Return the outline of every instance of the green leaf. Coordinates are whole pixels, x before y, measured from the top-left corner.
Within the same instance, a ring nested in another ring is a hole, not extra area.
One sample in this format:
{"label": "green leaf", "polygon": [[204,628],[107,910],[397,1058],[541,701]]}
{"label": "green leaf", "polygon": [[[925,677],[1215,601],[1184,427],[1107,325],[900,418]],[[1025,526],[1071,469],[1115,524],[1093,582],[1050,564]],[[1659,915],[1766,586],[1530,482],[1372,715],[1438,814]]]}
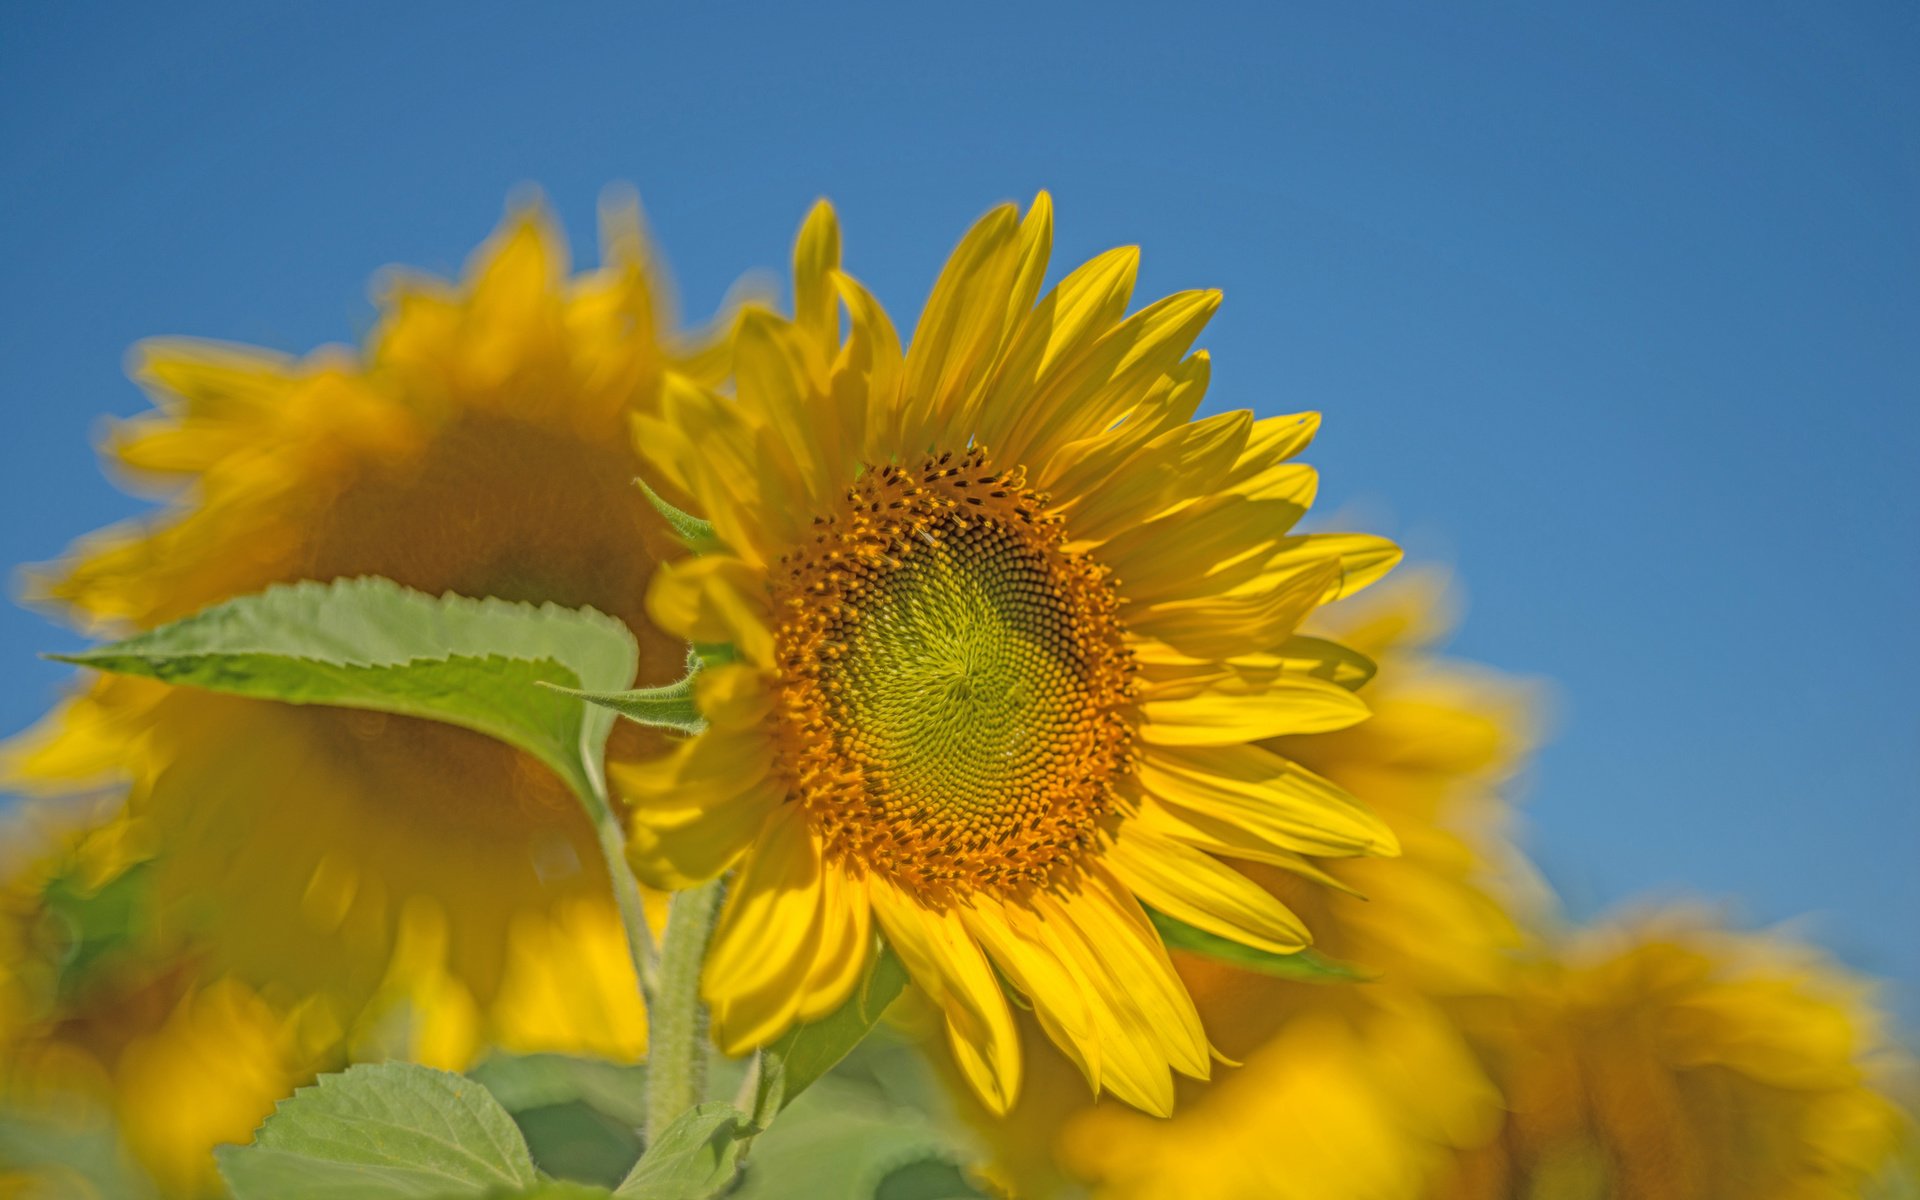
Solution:
{"label": "green leaf", "polygon": [[765,1128],[777,1113],[828,1072],[866,1037],[907,983],[907,972],[896,955],[882,944],[860,986],[838,1009],[814,1022],[796,1027],[762,1051],[753,1113],[756,1128]]}
{"label": "green leaf", "polygon": [[1147,914],[1169,949],[1194,953],[1265,975],[1303,982],[1322,984],[1364,982],[1372,977],[1359,968],[1327,957],[1309,948],[1290,954],[1279,954],[1250,947],[1192,926],[1153,909],[1148,909]]}
{"label": "green leaf", "polygon": [[612,1186],[624,1178],[643,1150],[640,1129],[646,1120],[646,1067],[552,1054],[519,1056],[496,1054],[469,1072],[506,1108],[520,1128],[538,1169],[563,1179]]}
{"label": "green leaf", "polygon": [[622,1200],[704,1200],[729,1188],[735,1177],[744,1137],[748,1130],[746,1114],[727,1102],[709,1102],[695,1106],[671,1122],[655,1140],[614,1193]]}
{"label": "green leaf", "polygon": [[976,1200],[984,1195],[970,1183],[960,1166],[949,1159],[934,1157],[908,1162],[889,1171],[874,1188],[871,1200]]}
{"label": "green leaf", "polygon": [[378,577],[275,586],[120,642],[55,658],[95,668],[262,699],[366,709],[448,722],[506,741],[546,763],[592,804],[601,791],[598,766],[612,715],[531,685],[542,682],[600,692],[618,690],[633,681],[637,663],[637,645],[623,623],[595,612],[446,595],[437,599]]}
{"label": "green leaf", "polygon": [[803,1196],[811,1200],[943,1200],[982,1195],[965,1182],[960,1167],[981,1157],[960,1138],[958,1123],[894,1101],[881,1086],[836,1074],[825,1079],[782,1114],[778,1122],[755,1139],[739,1186],[728,1200],[777,1200]]}
{"label": "green leaf", "polygon": [[398,1200],[427,1197],[443,1200],[525,1194],[539,1183],[526,1145],[510,1116],[481,1085],[467,1078],[411,1064],[357,1065],[300,1090],[277,1107],[248,1146],[224,1146],[215,1152],[221,1173],[237,1200]]}
{"label": "green leaf", "polygon": [[722,547],[711,523],[693,516],[668,502],[650,487],[644,480],[636,479],[636,483],[652,506],[667,522],[684,546],[696,554],[711,552]]}
{"label": "green leaf", "polygon": [[624,1064],[605,1060],[547,1053],[520,1055],[495,1053],[471,1070],[468,1075],[482,1083],[510,1113],[580,1100],[608,1115],[636,1126],[645,1123],[647,1070],[644,1064]]}

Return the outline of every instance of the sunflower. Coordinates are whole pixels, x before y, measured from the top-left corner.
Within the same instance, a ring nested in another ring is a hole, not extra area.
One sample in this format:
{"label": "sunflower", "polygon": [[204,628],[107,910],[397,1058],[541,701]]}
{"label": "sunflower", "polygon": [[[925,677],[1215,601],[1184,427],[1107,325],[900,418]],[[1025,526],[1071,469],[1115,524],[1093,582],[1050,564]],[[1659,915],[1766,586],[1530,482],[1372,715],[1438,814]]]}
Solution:
{"label": "sunflower", "polygon": [[[0,1028],[0,1110],[23,1111],[64,1131],[94,1130],[99,1145],[121,1144],[159,1195],[184,1198],[221,1194],[210,1151],[219,1143],[245,1141],[274,1105],[321,1064],[315,1028],[233,979],[208,980],[195,956],[151,926],[140,909],[138,834],[122,819],[69,830],[48,825],[42,813],[17,814],[7,834],[9,859],[0,878],[0,1004],[8,1017]],[[66,1195],[62,1173],[109,1166],[47,1152],[19,1165],[24,1195]]]}
{"label": "sunflower", "polygon": [[1367,972],[1365,985],[1325,986],[1274,978],[1182,952],[1174,960],[1217,1044],[1243,1066],[1209,1087],[1192,1086],[1172,1121],[1152,1121],[1112,1104],[1094,1105],[1063,1058],[1036,1047],[1028,1094],[1005,1120],[994,1120],[962,1104],[993,1152],[993,1170],[1018,1196],[1043,1196],[1084,1182],[1103,1196],[1419,1197],[1447,1167],[1454,1151],[1483,1144],[1492,1134],[1500,1100],[1460,1022],[1463,1008],[1498,1000],[1510,991],[1526,936],[1513,912],[1535,910],[1537,889],[1504,832],[1512,782],[1537,742],[1538,688],[1437,652],[1454,622],[1448,587],[1440,572],[1411,572],[1320,615],[1311,630],[1369,656],[1378,669],[1358,687],[1374,715],[1351,729],[1278,739],[1269,746],[1367,799],[1398,837],[1404,854],[1390,863],[1361,858],[1313,861],[1335,887],[1310,887],[1299,874],[1253,864],[1248,873],[1306,917],[1322,950]]}
{"label": "sunflower", "polygon": [[1189,348],[1220,300],[1217,292],[1182,292],[1125,317],[1138,259],[1132,248],[1104,253],[1040,294],[1051,241],[1051,204],[1043,194],[1023,218],[1010,205],[989,213],[963,238],[934,287],[908,350],[874,297],[839,269],[839,231],[830,207],[816,206],[797,239],[793,320],[751,313],[738,331],[734,398],[669,380],[660,415],[635,422],[655,477],[688,495],[714,532],[704,553],[662,567],[648,599],[660,627],[694,643],[730,646],[696,683],[706,727],[660,762],[615,774],[634,806],[630,857],[644,880],[677,887],[734,870],[702,979],[722,1050],[737,1054],[843,1002],[871,957],[876,927],[942,1013],[953,1052],[986,1105],[1004,1111],[1020,1089],[1021,1055],[1008,986],[1094,1084],[1152,1113],[1171,1109],[1174,1072],[1206,1077],[1210,1044],[1146,908],[1267,952],[1296,952],[1310,937],[1294,913],[1217,856],[1303,866],[1303,857],[1393,853],[1393,834],[1341,789],[1253,742],[1353,725],[1367,709],[1339,680],[1357,656],[1293,630],[1314,609],[1379,577],[1399,556],[1389,542],[1357,535],[1290,535],[1314,495],[1314,471],[1292,461],[1318,425],[1312,414],[1256,419],[1242,411],[1195,420],[1209,365]]}
{"label": "sunflower", "polygon": [[[1451,1160],[1453,1147],[1483,1145],[1496,1130],[1499,1100],[1467,1042],[1438,1009],[1404,993],[1344,1012],[1315,1007],[1298,1010],[1267,1042],[1169,1121],[1151,1125],[1137,1114],[1102,1111],[1068,1123],[1057,1145],[1061,1157],[1101,1200],[1147,1200],[1170,1196],[1214,1200],[1425,1200]],[[1045,1192],[1015,1187],[1010,1194],[1028,1198]]]}
{"label": "sunflower", "polygon": [[[380,574],[420,590],[590,606],[627,620],[642,643],[642,680],[665,681],[680,669],[685,652],[645,621],[640,604],[659,556],[674,549],[665,524],[630,483],[639,468],[628,421],[654,409],[665,372],[718,381],[725,373],[724,340],[677,337],[634,205],[610,204],[604,216],[605,266],[573,275],[563,241],[539,206],[513,211],[457,283],[395,273],[380,298],[382,318],[363,349],[326,348],[299,360],[261,350],[179,340],[145,344],[134,369],[157,409],[114,427],[105,444],[110,463],[137,482],[166,487],[171,503],[153,517],[84,538],[65,560],[30,577],[30,597],[94,631],[148,628],[277,582]],[[394,716],[242,699],[125,678],[100,679],[6,749],[5,784],[34,793],[121,786],[152,844],[151,893],[161,920],[201,940],[208,972],[234,975],[280,1004],[325,999],[338,1025],[366,1045],[454,1062],[491,1037],[528,1047],[637,1054],[645,1035],[635,987],[593,829],[561,782],[528,757],[464,729]],[[547,952],[558,944],[594,981],[556,990]],[[611,753],[636,756],[657,751],[636,726],[620,732]]]}
{"label": "sunflower", "polygon": [[1884,1042],[1868,985],[1806,946],[1782,935],[1732,933],[1698,913],[1668,910],[1587,932],[1529,973],[1491,1050],[1510,1110],[1497,1143],[1461,1161],[1456,1181],[1439,1194],[1461,1200],[1514,1195],[1642,1200],[1681,1196],[1703,1200],[1835,1200],[1861,1196],[1881,1173],[1895,1169],[1901,1142],[1913,1137],[1912,1120],[1888,1097],[1912,1063]]}

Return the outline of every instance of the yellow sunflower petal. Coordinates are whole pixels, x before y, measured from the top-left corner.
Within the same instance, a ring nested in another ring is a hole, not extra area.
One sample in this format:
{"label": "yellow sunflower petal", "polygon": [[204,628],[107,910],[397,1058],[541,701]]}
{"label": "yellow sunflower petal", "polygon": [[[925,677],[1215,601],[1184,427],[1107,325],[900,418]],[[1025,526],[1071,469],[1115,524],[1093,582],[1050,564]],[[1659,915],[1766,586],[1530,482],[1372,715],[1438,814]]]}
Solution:
{"label": "yellow sunflower petal", "polygon": [[1338,559],[1329,559],[1280,580],[1264,592],[1168,602],[1138,607],[1126,616],[1130,630],[1158,640],[1182,653],[1203,660],[1218,660],[1269,650],[1287,640],[1302,621],[1320,605],[1341,574]]}
{"label": "yellow sunflower petal", "polygon": [[1393,541],[1373,535],[1328,533],[1306,535],[1281,539],[1272,555],[1265,560],[1263,575],[1294,570],[1317,558],[1336,557],[1342,566],[1337,589],[1326,598],[1328,602],[1351,595],[1381,579],[1402,560],[1404,553]]}
{"label": "yellow sunflower petal", "polygon": [[848,312],[850,331],[835,369],[834,389],[846,394],[836,397],[836,408],[845,424],[848,444],[857,448],[863,461],[883,461],[890,452],[879,432],[892,429],[893,421],[887,416],[897,405],[906,367],[899,337],[887,313],[861,283],[846,274],[835,272],[834,280],[840,297]]}
{"label": "yellow sunflower petal", "polygon": [[1246,684],[1226,675],[1177,698],[1143,700],[1140,706],[1145,718],[1139,734],[1144,742],[1158,746],[1227,746],[1288,734],[1316,733],[1345,728],[1366,719],[1370,713],[1364,701],[1344,687],[1313,677],[1282,674],[1262,684]]}
{"label": "yellow sunflower petal", "polygon": [[552,913],[518,915],[508,930],[508,964],[491,1020],[491,1035],[503,1049],[516,1053],[589,1053],[622,1061],[636,1061],[647,1049],[647,1024],[630,951],[617,909],[609,898],[580,898],[556,908]]}
{"label": "yellow sunflower petal", "polygon": [[1264,418],[1256,422],[1248,440],[1243,461],[1257,463],[1276,463],[1291,459],[1306,449],[1317,434],[1322,423],[1322,414],[1310,411]]}
{"label": "yellow sunflower petal", "polygon": [[972,393],[984,383],[1004,333],[1008,296],[1021,265],[1017,210],[1010,204],[992,210],[971,229],[947,261],[922,312],[906,361],[905,403],[898,413],[891,444],[902,449],[930,446],[936,433],[971,405]]}
{"label": "yellow sunflower petal", "polygon": [[1082,357],[1062,363],[1061,368],[1041,384],[1032,403],[1009,426],[996,450],[1013,461],[1030,462],[1041,475],[1057,449],[1110,425],[1144,399],[1151,388],[1186,356],[1193,342],[1218,307],[1221,295],[1212,291],[1192,291],[1166,297],[1124,321],[1101,338]]}
{"label": "yellow sunflower petal", "polygon": [[1258,553],[1265,543],[1285,532],[1295,517],[1292,507],[1280,502],[1256,502],[1236,495],[1223,493],[1117,533],[1098,547],[1101,560],[1111,565],[1129,599],[1139,604],[1194,595],[1195,584],[1222,564]]}
{"label": "yellow sunflower petal", "polygon": [[1253,424],[1250,413],[1239,411],[1181,424],[1148,442],[1102,485],[1096,485],[1069,509],[1077,534],[1097,539],[1158,513],[1177,501],[1187,501],[1214,487],[1239,454]]}
{"label": "yellow sunflower petal", "polygon": [[821,346],[836,345],[838,319],[836,285],[834,279],[841,263],[841,235],[837,217],[831,204],[823,199],[816,202],[808,214],[796,240],[793,257],[794,283],[794,321],[802,333]]}
{"label": "yellow sunflower petal", "polygon": [[734,663],[705,668],[696,676],[694,684],[696,708],[709,725],[721,730],[736,731],[756,730],[767,716],[774,700],[770,682],[762,672],[748,665]]}
{"label": "yellow sunflower petal", "polygon": [[983,897],[960,912],[964,923],[1016,989],[1033,1000],[1035,1014],[1053,1042],[1068,1054],[1097,1088],[1101,1070],[1102,1033],[1093,1011],[1090,987],[1079,970],[1076,957],[1062,944],[1058,922],[1049,918],[1049,910],[1038,897],[1021,904]]}
{"label": "yellow sunflower petal", "polygon": [[1168,371],[1134,410],[1114,426],[1061,446],[1035,478],[1036,485],[1065,499],[1064,508],[1079,496],[1091,493],[1128,468],[1127,464],[1153,439],[1193,419],[1210,380],[1210,359],[1205,351],[1197,351]]}
{"label": "yellow sunflower petal", "polygon": [[[1148,1015],[1148,1006],[1138,1001],[1124,971],[1139,967],[1124,951],[1118,957],[1122,965],[1110,964],[1098,939],[1112,934],[1098,918],[1082,921],[1075,910],[1089,903],[1045,895],[1035,900],[1036,909],[1050,928],[1062,960],[1084,982],[1083,993],[1098,1055],[1069,1053],[1097,1094],[1106,1091],[1135,1106],[1162,1116],[1171,1111],[1174,1091],[1164,1031]],[[1036,1015],[1043,1011],[1036,1002]]]}
{"label": "yellow sunflower petal", "polygon": [[1082,969],[1094,989],[1096,1016],[1108,1025],[1100,1082],[1129,1103],[1163,1115],[1172,1108],[1172,1070],[1197,1078],[1207,1078],[1211,1064],[1208,1044],[1190,995],[1175,973],[1158,934],[1128,889],[1103,868],[1088,872],[1078,889],[1053,896],[1055,917],[1078,938]]}
{"label": "yellow sunflower petal", "polygon": [[1198,747],[1156,746],[1142,754],[1138,769],[1138,782],[1150,795],[1170,808],[1222,821],[1253,833],[1252,839],[1302,853],[1332,856],[1361,854],[1392,855],[1398,843],[1388,826],[1340,787],[1257,745]]}
{"label": "yellow sunflower petal", "polygon": [[732,865],[761,829],[765,819],[778,805],[784,789],[770,776],[771,750],[760,732],[715,729],[681,743],[665,758],[635,763],[610,763],[608,776],[617,793],[626,798],[630,811],[629,861],[643,881],[664,889],[684,888],[714,877]]}
{"label": "yellow sunflower petal", "polygon": [[1020,1090],[1021,1060],[1018,1035],[1005,997],[985,955],[956,912],[937,912],[922,905],[877,878],[869,886],[875,915],[894,950],[900,955],[914,981],[943,1012],[954,1056],[982,1101],[995,1113],[1005,1113]]}
{"label": "yellow sunflower petal", "polygon": [[798,338],[788,337],[778,322],[767,314],[748,314],[740,323],[734,355],[738,398],[765,419],[784,455],[790,456],[801,490],[787,501],[811,512],[837,490],[838,483],[857,466],[857,448],[843,441],[843,423],[825,409],[832,397],[819,397],[810,381]]}
{"label": "yellow sunflower petal", "polygon": [[839,871],[823,873],[820,913],[821,936],[813,964],[800,989],[795,1019],[806,1023],[827,1016],[847,1000],[868,969],[874,946],[871,925],[871,904],[865,888]]}
{"label": "yellow sunflower petal", "polygon": [[668,376],[663,384],[661,401],[665,422],[679,431],[678,440],[663,438],[640,447],[647,454],[679,453],[675,469],[695,499],[698,513],[713,524],[718,535],[734,553],[753,562],[772,562],[800,539],[805,527],[796,519],[797,499],[807,494],[799,468],[761,418],[745,406],[714,395],[677,376]]}
{"label": "yellow sunflower petal", "polygon": [[1273,652],[1280,668],[1318,677],[1347,688],[1357,688],[1373,678],[1378,668],[1372,659],[1351,647],[1327,639],[1304,635],[1296,635],[1287,639]]}
{"label": "yellow sunflower petal", "polygon": [[1317,494],[1318,472],[1308,464],[1283,462],[1275,464],[1232,484],[1224,485],[1228,490],[1252,500],[1283,504],[1294,510],[1294,515],[1287,523],[1289,527],[1310,509]]}
{"label": "yellow sunflower petal", "polygon": [[772,638],[761,579],[748,564],[728,554],[708,554],[663,565],[656,574],[648,598],[648,610],[660,627],[694,643],[733,644],[748,662],[763,667],[772,665]]}
{"label": "yellow sunflower petal", "polygon": [[1278,867],[1350,896],[1364,898],[1364,894],[1350,883],[1333,875],[1312,856],[1284,848],[1283,844],[1246,826],[1202,811],[1148,797],[1129,820],[1177,842],[1214,856]]}
{"label": "yellow sunflower petal", "polygon": [[1004,319],[1003,334],[1010,335],[1017,324],[1028,316],[1043,283],[1052,248],[1053,226],[1053,209],[1051,195],[1042,189],[1036,195],[1021,223],[1017,239],[1016,263]]}
{"label": "yellow sunflower petal", "polygon": [[[724,1054],[738,1056],[781,1035],[804,1008],[824,1012],[845,998],[845,991],[824,1007],[802,985],[815,977],[824,942],[836,953],[845,949],[846,911],[825,912],[826,891],[818,842],[797,810],[790,806],[779,808],[766,822],[753,852],[733,879],[703,965],[702,994],[711,1008],[715,1038]],[[843,975],[830,969],[825,975],[838,980]]]}
{"label": "yellow sunflower petal", "polygon": [[1290,953],[1306,947],[1312,940],[1302,921],[1264,889],[1208,855],[1161,836],[1137,823],[1129,823],[1114,838],[1109,858],[1116,876],[1148,905],[1180,921],[1237,942],[1274,953]]}
{"label": "yellow sunflower petal", "polygon": [[1076,357],[1120,318],[1132,293],[1139,262],[1138,247],[1121,247],[1101,254],[1070,273],[1029,312],[1021,318],[1009,336],[1008,348],[975,419],[979,441],[997,449],[1021,412],[1022,403],[1061,360]]}

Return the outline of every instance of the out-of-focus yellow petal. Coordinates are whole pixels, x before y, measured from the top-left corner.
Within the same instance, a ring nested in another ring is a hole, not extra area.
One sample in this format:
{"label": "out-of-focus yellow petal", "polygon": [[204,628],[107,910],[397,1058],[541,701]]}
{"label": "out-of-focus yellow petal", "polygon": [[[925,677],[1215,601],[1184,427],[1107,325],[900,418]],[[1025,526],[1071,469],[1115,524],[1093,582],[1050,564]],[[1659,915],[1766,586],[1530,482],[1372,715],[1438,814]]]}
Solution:
{"label": "out-of-focus yellow petal", "polygon": [[640,1060],[647,1048],[647,1024],[625,932],[611,898],[580,898],[559,904],[552,912],[516,915],[509,930],[508,964],[499,995],[490,1014],[489,1034],[503,1049],[516,1053],[585,1053],[627,1062]]}

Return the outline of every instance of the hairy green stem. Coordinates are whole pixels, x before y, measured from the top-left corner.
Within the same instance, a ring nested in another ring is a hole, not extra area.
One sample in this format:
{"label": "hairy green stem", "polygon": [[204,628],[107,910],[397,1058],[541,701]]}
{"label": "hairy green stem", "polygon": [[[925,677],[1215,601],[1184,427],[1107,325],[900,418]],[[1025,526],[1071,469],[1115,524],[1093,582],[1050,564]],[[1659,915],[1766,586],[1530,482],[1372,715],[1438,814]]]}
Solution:
{"label": "hairy green stem", "polygon": [[603,794],[591,808],[597,836],[628,944],[631,959],[642,996],[648,1009],[652,1009],[659,987],[659,964],[637,882],[625,857],[625,837],[617,816]]}
{"label": "hairy green stem", "polygon": [[706,1098],[706,1014],[699,995],[701,970],[722,890],[721,882],[716,880],[672,894],[662,945],[658,984],[649,1006],[649,1042],[647,1110],[649,1143],[674,1119]]}

